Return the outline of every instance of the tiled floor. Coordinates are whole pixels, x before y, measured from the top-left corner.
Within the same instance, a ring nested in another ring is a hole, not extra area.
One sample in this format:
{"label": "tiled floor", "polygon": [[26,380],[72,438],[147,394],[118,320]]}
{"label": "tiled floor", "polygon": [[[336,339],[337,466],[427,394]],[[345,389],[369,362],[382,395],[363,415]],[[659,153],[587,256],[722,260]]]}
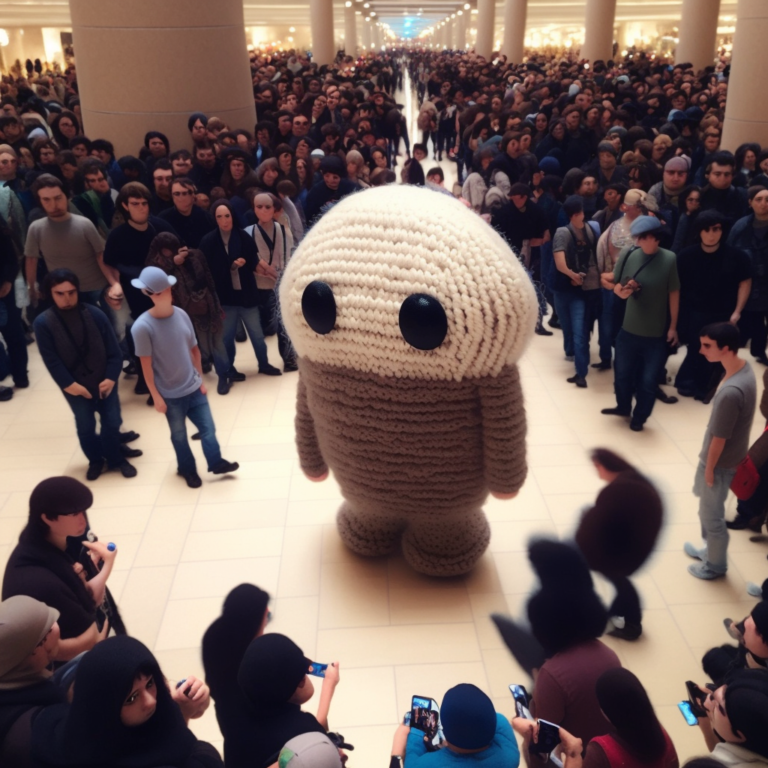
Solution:
{"label": "tiled floor", "polygon": [[[385,764],[394,728],[415,693],[440,697],[457,682],[472,682],[489,692],[500,712],[513,713],[508,683],[529,683],[506,651],[488,617],[495,610],[520,615],[534,579],[524,553],[527,539],[534,532],[567,536],[601,486],[586,453],[599,444],[617,450],[656,480],[668,504],[667,523],[653,560],[637,578],[646,606],[645,635],[635,644],[607,641],[645,684],[683,759],[706,751],[697,729],[687,727],[675,706],[684,696],[685,679],[702,679],[699,660],[706,647],[727,641],[721,618],[745,616],[753,603],[744,592],[746,580],[760,581],[768,575],[765,544],[752,544],[744,532],[732,535],[728,578],[718,583],[702,583],[687,575],[682,543],[697,536],[696,502],[689,490],[709,408],[691,400],[657,407],[643,434],[631,433],[623,420],[599,415],[600,408],[613,404],[611,372],[591,373],[587,391],[565,383],[573,368],[563,358],[560,334],[535,338],[521,365],[529,424],[529,477],[520,495],[512,502],[489,501],[485,509],[493,529],[491,547],[475,571],[465,578],[439,581],[413,574],[401,558],[362,561],[342,547],[333,523],[340,496],[336,482],[309,483],[298,469],[292,426],[297,375],[258,378],[251,351],[239,344],[238,368],[249,376],[225,397],[209,397],[226,458],[241,462],[241,471],[230,477],[205,476],[202,489],[191,491],[177,475],[165,420],[132,392],[133,380],[120,380],[125,427],[141,432],[138,476],[130,481],[109,473],[91,485],[96,499],[89,518],[100,539],[117,542],[119,553],[110,583],[130,632],[153,648],[170,680],[202,672],[198,646],[205,628],[218,615],[224,595],[243,580],[257,583],[273,595],[274,620],[269,629],[293,636],[308,656],[324,662],[340,660],[342,677],[331,711],[331,725],[356,746],[351,765]],[[75,438],[73,419],[33,346],[31,350],[31,387],[0,406],[0,566],[4,563],[25,521],[29,493],[38,480],[63,472],[82,479],[87,465]],[[212,708],[194,727],[199,736],[222,746]],[[409,121],[414,125],[414,104],[406,99]],[[270,339],[270,357],[279,360],[274,339]],[[610,598],[610,588],[600,582],[600,593]]]}

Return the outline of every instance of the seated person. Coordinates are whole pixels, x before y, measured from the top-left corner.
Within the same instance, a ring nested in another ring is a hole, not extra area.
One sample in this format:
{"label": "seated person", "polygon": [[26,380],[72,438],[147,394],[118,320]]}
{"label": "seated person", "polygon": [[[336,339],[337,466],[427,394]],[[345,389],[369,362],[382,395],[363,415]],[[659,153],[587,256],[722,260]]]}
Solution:
{"label": "seated person", "polygon": [[709,692],[704,704],[708,717],[699,718],[699,724],[712,757],[731,768],[742,766],[765,766],[768,762],[768,670],[738,670],[729,674],[724,683],[713,692]]}
{"label": "seated person", "polygon": [[[428,752],[423,732],[415,728],[408,728],[405,750],[405,768],[445,768],[452,766],[476,764],[488,768],[517,768],[520,756],[513,731],[507,719],[495,711],[492,701],[483,691],[471,684],[459,684],[446,692],[441,705],[440,718],[445,738],[444,748]],[[401,726],[396,736],[393,754],[397,750],[398,742],[407,727]]]}
{"label": "seated person", "polygon": [[225,599],[221,616],[214,621],[204,634],[202,642],[202,655],[206,682],[210,689],[220,730],[224,739],[224,756],[228,768],[251,767],[251,762],[248,739],[241,739],[238,735],[247,733],[250,723],[248,700],[236,681],[240,664],[251,641],[263,634],[269,617],[268,604],[269,594],[251,584],[242,584],[232,589]]}
{"label": "seated person", "polygon": [[31,765],[31,723],[34,716],[44,707],[65,702],[65,693],[52,680],[48,668],[55,657],[59,640],[58,611],[30,597],[19,595],[8,598],[0,604],[0,765],[27,768]]}
{"label": "seated person", "polygon": [[208,689],[202,681],[190,676],[177,686],[166,681],[153,654],[137,639],[121,636],[105,640],[84,656],[75,672],[72,702],[48,707],[35,718],[32,729],[34,765],[40,768],[67,767],[73,768],[130,766],[134,768],[222,768],[223,763],[213,746],[197,740],[185,721],[202,716],[210,701]]}
{"label": "seated person", "polygon": [[[628,670],[619,668],[604,673],[597,681],[596,692],[599,704],[606,717],[606,734],[591,739],[582,758],[582,742],[561,728],[560,733],[565,754],[564,764],[569,768],[623,768],[630,765],[658,768],[678,768],[679,762],[676,751],[669,736],[659,722],[647,693],[636,676]],[[513,722],[516,731],[530,738],[531,726],[535,729],[536,725],[533,721],[516,718]],[[519,723],[529,732],[524,733]]]}
{"label": "seated person", "polygon": [[734,670],[746,668],[763,669],[768,663],[768,603],[764,599],[755,606],[749,616],[739,623],[726,619],[727,630],[732,637],[739,641],[739,646],[726,645],[712,649],[706,653],[703,659],[704,670],[716,684],[721,683],[728,673]]}
{"label": "seated person", "polygon": [[[248,724],[234,732],[230,731],[230,738],[236,741],[238,750],[249,750],[251,768],[260,768],[273,764],[284,744],[298,734],[313,732],[325,733],[328,729],[328,714],[332,697],[339,680],[339,662],[329,665],[325,672],[316,717],[301,710],[301,705],[309,701],[314,692],[313,683],[307,675],[311,662],[294,642],[280,634],[270,633],[253,639],[245,653],[238,672],[238,682],[250,705]],[[230,748],[225,744],[225,752]]]}
{"label": "seated person", "polygon": [[289,740],[280,751],[278,760],[276,764],[280,768],[308,768],[313,765],[319,768],[342,768],[346,762],[346,755],[326,736],[318,732],[310,732],[295,737]]}
{"label": "seated person", "polygon": [[[57,661],[66,661],[93,647],[107,636],[111,624],[97,614],[106,596],[106,582],[111,572],[117,552],[101,542],[82,541],[82,545],[105,563],[97,575],[86,582],[82,564],[75,561],[67,546],[85,534],[88,526],[86,511],[93,504],[93,495],[85,485],[71,477],[53,477],[38,483],[30,497],[29,520],[7,562],[2,589],[3,600],[15,595],[28,595],[59,611],[61,638],[56,655]],[[102,619],[101,629],[96,619]]]}

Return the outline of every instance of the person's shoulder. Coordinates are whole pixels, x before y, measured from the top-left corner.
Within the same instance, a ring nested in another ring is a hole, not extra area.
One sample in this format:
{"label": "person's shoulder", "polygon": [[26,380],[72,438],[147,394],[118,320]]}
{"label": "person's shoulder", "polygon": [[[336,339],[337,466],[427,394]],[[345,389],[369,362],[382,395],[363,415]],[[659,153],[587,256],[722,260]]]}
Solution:
{"label": "person's shoulder", "polygon": [[177,212],[175,207],[171,207],[163,210],[157,214],[157,218],[158,218],[164,221],[170,221],[176,218],[176,214]]}
{"label": "person's shoulder", "polygon": [[105,313],[98,307],[94,305],[84,303],[83,305],[84,311],[90,314],[98,324],[111,324]]}
{"label": "person's shoulder", "polygon": [[179,307],[175,306],[173,307],[174,311],[173,316],[175,320],[184,324],[191,324],[190,318],[187,312]]}
{"label": "person's shoulder", "polygon": [[[158,232],[169,232],[173,234],[177,234],[171,223],[164,219],[160,218],[151,215],[149,218],[149,223],[155,227]],[[175,211],[175,209],[167,209],[168,211],[173,210]]]}

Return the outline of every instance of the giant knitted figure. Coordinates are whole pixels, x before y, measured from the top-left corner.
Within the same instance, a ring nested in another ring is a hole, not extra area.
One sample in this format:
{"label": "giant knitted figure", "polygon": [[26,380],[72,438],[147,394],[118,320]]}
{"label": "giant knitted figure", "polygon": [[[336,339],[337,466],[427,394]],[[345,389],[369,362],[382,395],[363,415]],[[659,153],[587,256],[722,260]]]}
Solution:
{"label": "giant knitted figure", "polygon": [[296,429],[301,468],[310,479],[323,480],[332,469],[345,499],[336,519],[340,536],[351,550],[365,556],[386,555],[401,545],[405,558],[416,570],[430,575],[450,576],[469,572],[488,546],[491,531],[481,508],[489,492],[500,498],[514,498],[527,476],[523,396],[516,364],[533,332],[538,313],[534,289],[521,264],[499,235],[457,200],[422,188],[396,185],[368,190],[343,199],[312,228],[289,263],[279,289],[285,327],[300,357]]}

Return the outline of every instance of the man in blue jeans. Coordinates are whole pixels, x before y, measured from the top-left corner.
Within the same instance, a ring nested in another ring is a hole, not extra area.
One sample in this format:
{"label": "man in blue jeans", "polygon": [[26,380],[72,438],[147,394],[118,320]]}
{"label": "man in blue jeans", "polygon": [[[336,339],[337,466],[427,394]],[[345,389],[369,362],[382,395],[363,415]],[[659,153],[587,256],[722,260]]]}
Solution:
{"label": "man in blue jeans", "polygon": [[739,464],[747,454],[751,427],[756,405],[756,380],[750,365],[738,356],[740,344],[740,333],[736,326],[730,323],[721,322],[705,326],[700,332],[701,354],[711,363],[720,362],[725,370],[725,375],[712,402],[712,409],[697,467],[693,490],[699,501],[699,511],[704,547],[700,549],[687,541],[683,547],[686,554],[703,562],[688,566],[688,572],[699,579],[710,580],[726,575],[727,567],[727,550],[729,536],[725,521],[725,502],[729,488]]}
{"label": "man in blue jeans", "polygon": [[[117,469],[126,478],[135,477],[138,471],[126,460],[121,443],[120,429],[122,418],[116,383],[122,367],[122,352],[109,320],[97,307],[79,301],[80,280],[73,271],[61,268],[47,273],[43,286],[44,295],[53,305],[35,319],[34,328],[41,356],[51,376],[61,389],[74,415],[80,445],[89,462],[86,478],[91,481],[96,480],[104,470],[105,461],[108,469]],[[96,432],[96,413],[101,421],[100,433]],[[141,455],[137,450],[131,455]]]}
{"label": "man in blue jeans", "polygon": [[[679,307],[679,283],[675,253],[659,247],[661,223],[656,217],[646,215],[637,217],[629,229],[637,245],[623,248],[616,263],[613,279],[615,296],[626,302],[624,321],[616,339],[615,359],[614,364],[617,407],[602,409],[603,414],[631,417],[630,429],[642,432],[644,423],[652,413],[659,381],[667,358],[668,345],[678,345],[677,326]],[[636,399],[634,412],[632,408],[633,395]]]}
{"label": "man in blue jeans", "polygon": [[202,380],[202,361],[192,322],[184,310],[173,306],[171,289],[177,279],[157,267],[147,267],[131,283],[151,299],[153,307],[140,315],[131,328],[136,351],[156,410],[166,415],[171,431],[171,439],[177,458],[178,472],[191,488],[199,488],[203,483],[196,470],[196,463],[187,439],[186,420],[187,416],[198,429],[209,472],[223,474],[236,471],[240,465],[223,459],[215,433],[215,427]]}

